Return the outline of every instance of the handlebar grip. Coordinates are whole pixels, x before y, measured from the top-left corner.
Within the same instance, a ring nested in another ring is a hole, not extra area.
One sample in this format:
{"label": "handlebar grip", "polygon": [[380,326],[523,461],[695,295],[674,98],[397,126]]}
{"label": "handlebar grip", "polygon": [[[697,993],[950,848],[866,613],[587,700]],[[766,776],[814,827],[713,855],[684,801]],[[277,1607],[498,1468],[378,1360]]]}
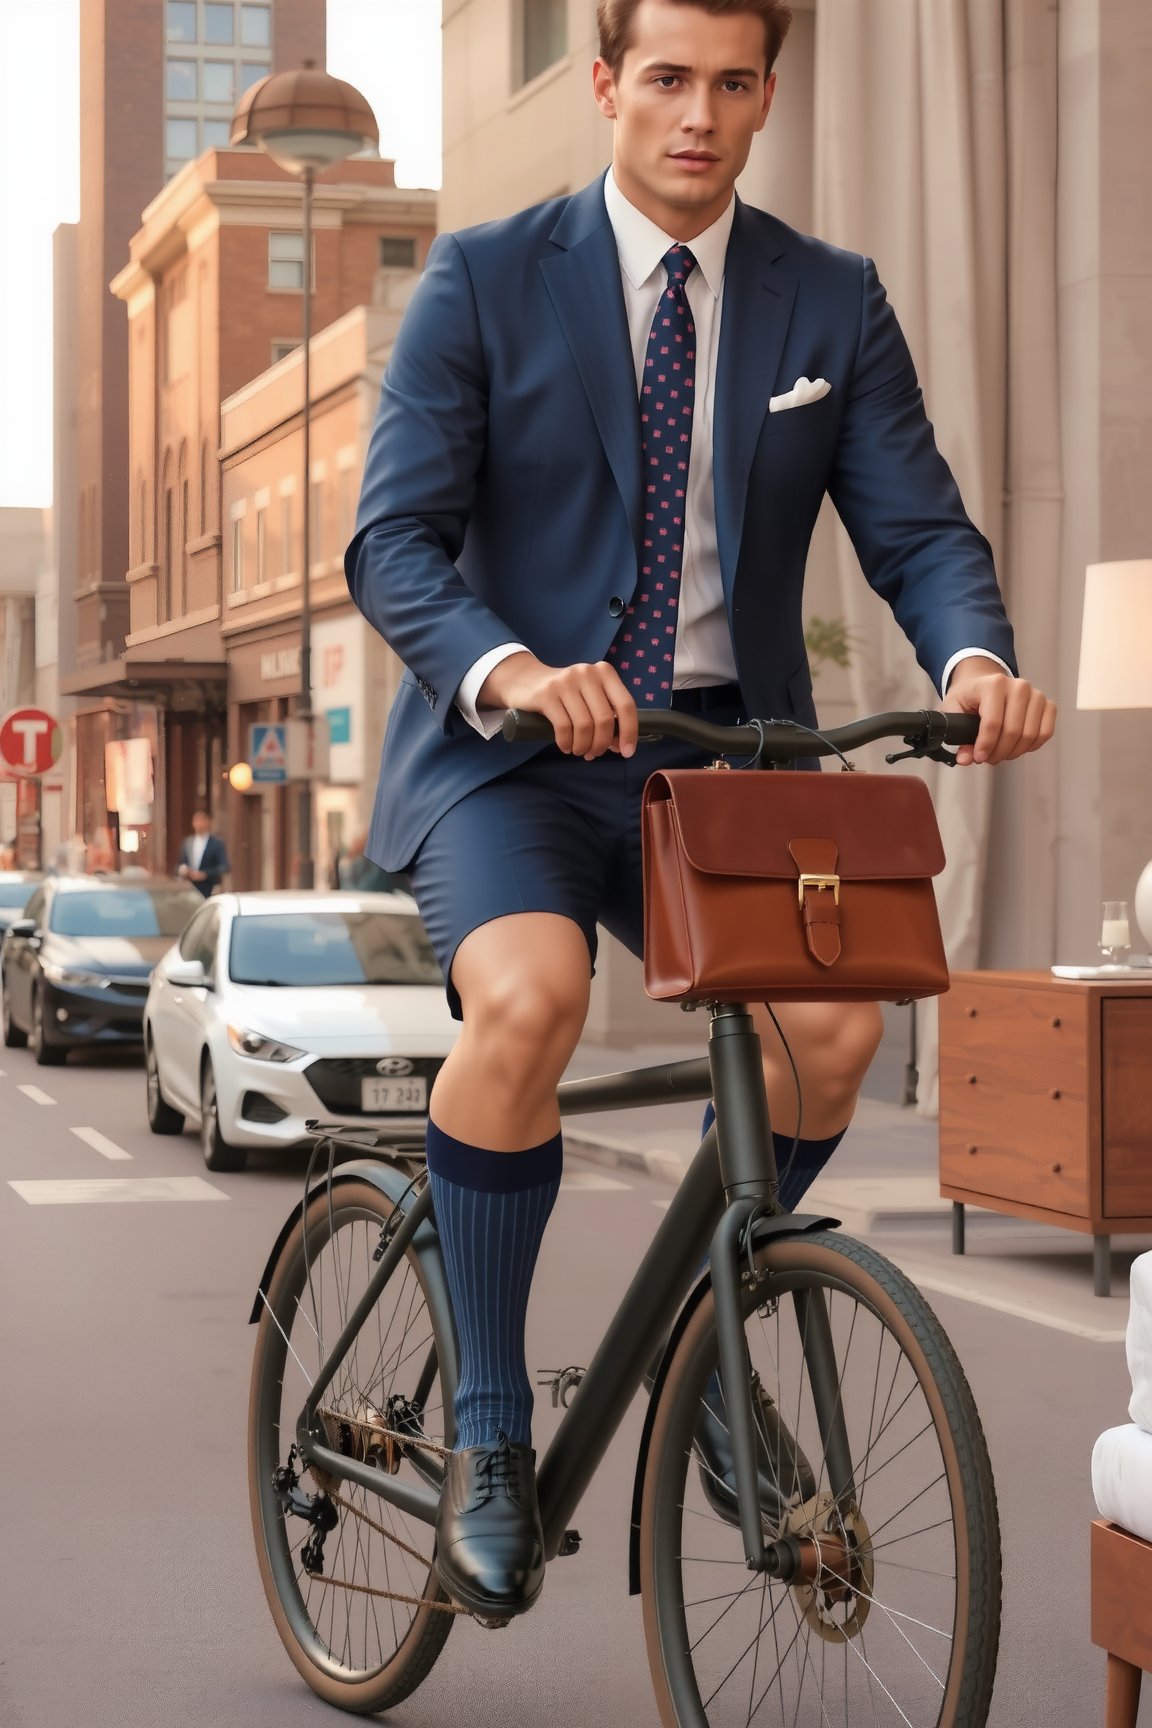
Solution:
{"label": "handlebar grip", "polygon": [[944,743],[954,746],[973,744],[978,736],[980,721],[979,715],[950,713],[944,716],[946,724]]}
{"label": "handlebar grip", "polygon": [[502,737],[509,742],[554,742],[554,730],[551,722],[544,715],[513,709],[505,711],[502,726]]}

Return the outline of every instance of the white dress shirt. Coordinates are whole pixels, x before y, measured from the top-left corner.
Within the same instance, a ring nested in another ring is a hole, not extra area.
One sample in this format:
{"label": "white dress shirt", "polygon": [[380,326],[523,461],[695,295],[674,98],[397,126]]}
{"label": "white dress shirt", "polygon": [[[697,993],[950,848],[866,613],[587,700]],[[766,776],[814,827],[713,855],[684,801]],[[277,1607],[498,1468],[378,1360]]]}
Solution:
{"label": "white dress shirt", "polygon": [[[687,244],[697,263],[684,288],[696,328],[696,376],[673,682],[676,689],[736,682],[736,666],[727,617],[717,543],[713,475],[713,432],[716,377],[723,301],[725,260],[735,212],[734,197],[720,218]],[[639,394],[652,321],[668,279],[661,260],[676,242],[626,199],[609,170],[604,182],[604,198],[619,253],[623,294]],[[511,654],[524,651],[524,645],[511,640],[488,651],[470,667],[456,693],[456,705],[469,724],[489,738],[500,729],[502,710],[476,708],[478,694],[492,669]],[[945,667],[940,686],[944,691],[958,661],[973,655],[986,655],[1008,669],[1000,658],[978,647],[955,653]]]}
{"label": "white dress shirt", "polygon": [[201,868],[203,856],[210,836],[206,834],[192,837],[190,849],[190,860],[191,868],[197,870]]}

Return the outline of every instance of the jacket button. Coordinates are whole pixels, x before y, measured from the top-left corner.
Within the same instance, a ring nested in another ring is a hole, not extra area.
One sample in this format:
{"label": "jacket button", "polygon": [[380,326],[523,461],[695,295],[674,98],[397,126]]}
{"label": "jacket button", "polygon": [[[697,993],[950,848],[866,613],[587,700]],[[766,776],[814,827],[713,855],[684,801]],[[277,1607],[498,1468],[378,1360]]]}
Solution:
{"label": "jacket button", "polygon": [[620,596],[614,596],[610,599],[608,608],[610,615],[614,618],[618,618],[622,616],[626,609],[626,603]]}

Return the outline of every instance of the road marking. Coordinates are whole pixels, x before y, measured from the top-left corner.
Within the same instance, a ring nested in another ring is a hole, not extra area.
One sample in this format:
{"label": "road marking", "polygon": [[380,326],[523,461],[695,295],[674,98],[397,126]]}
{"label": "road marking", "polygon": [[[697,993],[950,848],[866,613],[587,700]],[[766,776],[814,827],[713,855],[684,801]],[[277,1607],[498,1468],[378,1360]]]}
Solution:
{"label": "road marking", "polygon": [[18,1089],[38,1105],[52,1106],[56,1105],[56,1100],[34,1085],[30,1084],[19,1084]]}
{"label": "road marking", "polygon": [[574,1171],[564,1175],[561,1182],[561,1191],[591,1191],[630,1190],[631,1185],[614,1177],[595,1171]]}
{"label": "road marking", "polygon": [[30,1205],[151,1201],[224,1201],[230,1196],[202,1178],[195,1176],[118,1179],[99,1178],[76,1180],[49,1179],[45,1180],[11,1181],[8,1185]]}
{"label": "road marking", "polygon": [[110,1160],[131,1160],[133,1155],[123,1149],[110,1139],[90,1126],[71,1127],[70,1132],[94,1150]]}

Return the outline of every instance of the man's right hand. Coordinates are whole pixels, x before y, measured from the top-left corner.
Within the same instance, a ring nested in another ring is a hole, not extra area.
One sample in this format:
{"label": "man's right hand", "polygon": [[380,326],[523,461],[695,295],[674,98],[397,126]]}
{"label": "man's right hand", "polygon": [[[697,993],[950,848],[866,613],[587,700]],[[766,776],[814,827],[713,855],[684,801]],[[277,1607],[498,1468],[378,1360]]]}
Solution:
{"label": "man's right hand", "polygon": [[493,669],[482,686],[477,699],[477,708],[500,709],[514,708],[542,714],[552,723],[558,749],[591,760],[611,749],[631,758],[636,748],[638,723],[636,706],[614,668],[605,661],[559,668],[546,665],[526,651],[508,656]]}

